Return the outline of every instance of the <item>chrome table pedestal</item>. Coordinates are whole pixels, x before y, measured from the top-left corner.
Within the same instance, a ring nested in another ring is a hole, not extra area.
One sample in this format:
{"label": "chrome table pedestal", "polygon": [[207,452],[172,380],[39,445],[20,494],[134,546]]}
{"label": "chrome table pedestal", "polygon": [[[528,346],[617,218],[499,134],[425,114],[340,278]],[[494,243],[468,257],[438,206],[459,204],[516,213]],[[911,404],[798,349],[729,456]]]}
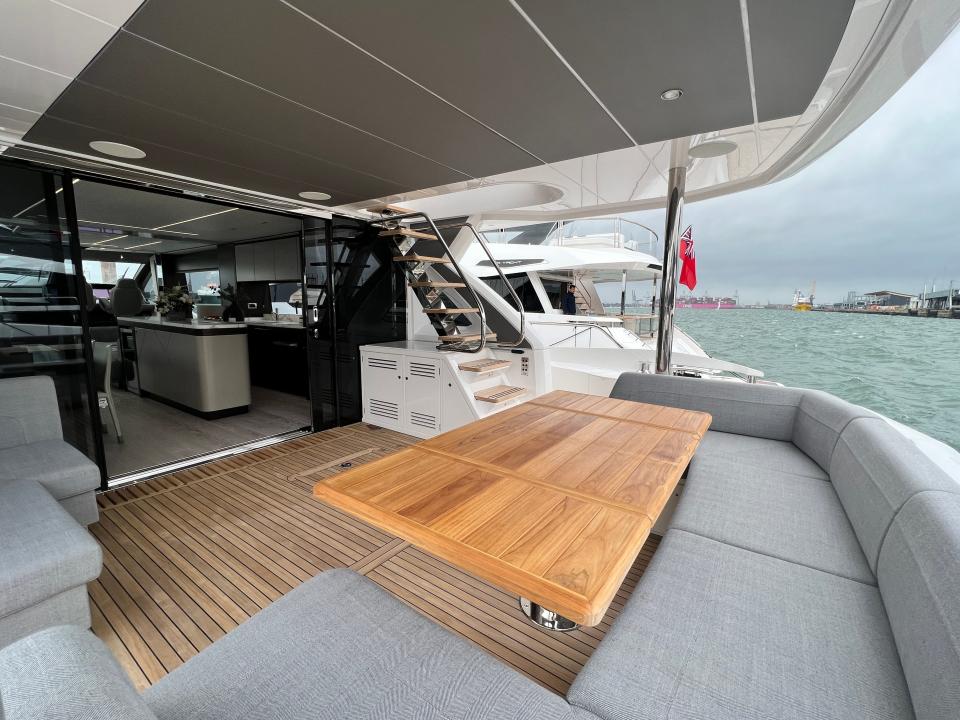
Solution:
{"label": "chrome table pedestal", "polygon": [[537,604],[528,599],[521,597],[519,600],[520,607],[523,612],[532,622],[545,629],[561,632],[567,632],[575,630],[579,627],[577,623]]}

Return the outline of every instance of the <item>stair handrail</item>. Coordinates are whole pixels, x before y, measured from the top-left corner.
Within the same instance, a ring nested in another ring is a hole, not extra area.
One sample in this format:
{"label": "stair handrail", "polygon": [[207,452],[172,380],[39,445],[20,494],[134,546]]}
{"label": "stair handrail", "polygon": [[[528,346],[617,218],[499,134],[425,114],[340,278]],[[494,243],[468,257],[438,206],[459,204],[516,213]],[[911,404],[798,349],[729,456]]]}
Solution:
{"label": "stair handrail", "polygon": [[424,219],[431,227],[436,238],[443,246],[446,254],[457,273],[473,297],[480,320],[480,338],[478,346],[474,349],[463,350],[463,352],[478,353],[482,351],[486,344],[486,335],[487,328],[484,308],[480,298],[475,289],[469,281],[453,255],[448,244],[436,224],[425,212],[415,211],[409,213],[395,214],[373,221],[375,223],[397,223],[398,228],[400,221],[419,217]]}
{"label": "stair handrail", "polygon": [[520,315],[520,322],[519,335],[516,340],[509,342],[498,340],[497,345],[508,347],[517,347],[525,340],[526,321],[525,310],[521,301],[514,288],[502,271],[499,264],[494,258],[486,241],[476,229],[472,223],[465,222],[440,225],[438,229],[468,228],[484,251],[500,278],[504,283],[515,302]]}

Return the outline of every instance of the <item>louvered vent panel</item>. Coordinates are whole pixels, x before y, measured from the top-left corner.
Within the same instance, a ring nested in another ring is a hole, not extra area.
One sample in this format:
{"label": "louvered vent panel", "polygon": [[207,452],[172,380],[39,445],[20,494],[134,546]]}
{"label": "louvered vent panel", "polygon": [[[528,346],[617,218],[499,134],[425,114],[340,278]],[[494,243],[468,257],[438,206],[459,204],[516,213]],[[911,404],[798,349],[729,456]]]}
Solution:
{"label": "louvered vent panel", "polygon": [[369,402],[369,411],[371,416],[377,416],[399,421],[399,407],[397,403],[371,398]]}
{"label": "louvered vent panel", "polygon": [[409,419],[411,424],[431,429],[438,429],[437,420],[435,416],[429,414],[412,411],[411,410]]}
{"label": "louvered vent panel", "polygon": [[374,368],[390,370],[398,370],[398,361],[394,359],[379,357],[368,357],[368,366]]}
{"label": "louvered vent panel", "polygon": [[409,364],[410,375],[419,377],[432,378],[430,379],[437,377],[437,372],[438,368],[435,365],[427,363],[419,363],[412,360]]}

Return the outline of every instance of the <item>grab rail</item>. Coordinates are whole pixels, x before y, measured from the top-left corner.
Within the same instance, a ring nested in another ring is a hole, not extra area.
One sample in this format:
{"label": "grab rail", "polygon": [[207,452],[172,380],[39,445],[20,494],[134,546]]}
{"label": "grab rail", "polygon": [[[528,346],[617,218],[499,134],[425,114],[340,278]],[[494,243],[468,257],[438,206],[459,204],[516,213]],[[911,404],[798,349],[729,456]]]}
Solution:
{"label": "grab rail", "polygon": [[452,253],[448,244],[441,234],[440,230],[431,218],[425,212],[415,211],[408,213],[392,215],[372,222],[376,223],[385,224],[389,227],[392,222],[397,227],[399,227],[399,221],[419,217],[424,219],[430,226],[436,238],[442,245],[447,256],[460,278],[464,280],[465,285],[472,295],[480,320],[480,338],[478,346],[474,349],[465,350],[464,352],[477,353],[483,350],[486,344],[487,328],[484,307],[473,285],[469,282]]}
{"label": "grab rail", "polygon": [[520,321],[519,336],[515,341],[509,342],[498,341],[498,345],[510,347],[518,347],[525,338],[526,321],[525,310],[521,301],[514,288],[502,271],[499,264],[494,258],[486,241],[470,222],[437,225],[437,230],[443,229],[464,228],[469,229],[484,251],[499,276],[504,282],[515,302],[520,315]]}
{"label": "grab rail", "polygon": [[533,324],[538,325],[571,326],[583,328],[580,332],[576,332],[551,344],[552,347],[560,343],[577,337],[588,329],[596,328],[605,334],[619,348],[623,349],[625,346],[616,339],[610,331],[608,327],[595,321],[574,321],[570,322],[558,321],[534,321]]}

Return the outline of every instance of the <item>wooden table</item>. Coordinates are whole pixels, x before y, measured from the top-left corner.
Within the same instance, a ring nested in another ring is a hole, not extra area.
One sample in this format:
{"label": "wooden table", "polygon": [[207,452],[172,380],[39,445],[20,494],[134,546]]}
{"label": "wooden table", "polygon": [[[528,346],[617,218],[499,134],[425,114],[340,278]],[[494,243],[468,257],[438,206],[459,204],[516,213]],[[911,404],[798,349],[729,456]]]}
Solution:
{"label": "wooden table", "polygon": [[370,523],[567,619],[586,626],[599,623],[696,449],[712,418],[705,413],[562,391],[556,391],[317,483],[314,496]]}

